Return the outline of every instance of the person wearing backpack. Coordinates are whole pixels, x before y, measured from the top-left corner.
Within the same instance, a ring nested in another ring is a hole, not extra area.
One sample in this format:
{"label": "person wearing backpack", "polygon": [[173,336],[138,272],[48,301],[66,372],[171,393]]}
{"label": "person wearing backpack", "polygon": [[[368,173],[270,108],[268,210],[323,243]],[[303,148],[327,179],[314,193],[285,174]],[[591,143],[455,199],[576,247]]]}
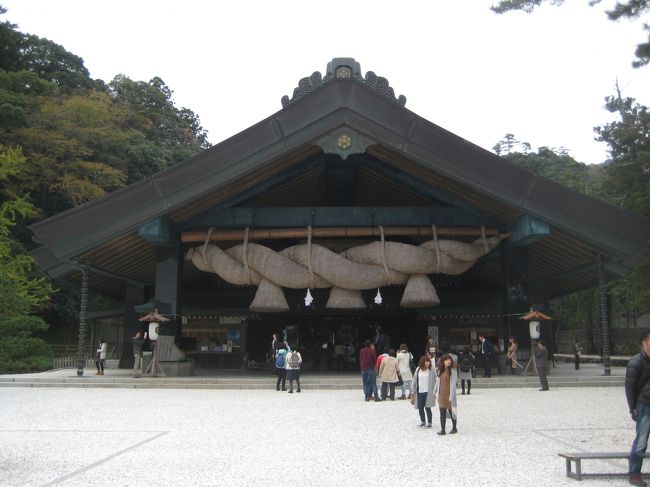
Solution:
{"label": "person wearing backpack", "polygon": [[295,380],[297,384],[297,388],[296,392],[299,393],[301,392],[300,381],[300,366],[302,362],[302,358],[297,348],[287,353],[285,368],[286,366],[286,376],[289,381],[290,385],[288,393],[293,393],[293,381]]}
{"label": "person wearing backpack", "polygon": [[470,350],[469,347],[465,347],[464,351],[461,354],[460,352],[458,361],[459,365],[459,376],[461,383],[462,395],[465,395],[465,383],[467,380],[467,394],[470,395],[471,393],[471,388],[472,370],[474,362],[474,356]]}
{"label": "person wearing backpack", "polygon": [[287,350],[284,348],[279,348],[276,353],[275,365],[278,377],[276,387],[276,391],[286,391],[286,372],[287,374],[286,366],[286,362]]}

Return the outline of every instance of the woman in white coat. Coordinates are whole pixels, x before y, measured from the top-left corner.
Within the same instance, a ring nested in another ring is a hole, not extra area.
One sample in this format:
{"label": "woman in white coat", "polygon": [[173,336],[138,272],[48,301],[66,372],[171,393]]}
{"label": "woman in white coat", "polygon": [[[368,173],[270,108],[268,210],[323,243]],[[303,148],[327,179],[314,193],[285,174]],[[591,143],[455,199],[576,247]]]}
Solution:
{"label": "woman in white coat", "polygon": [[413,359],[412,355],[409,351],[406,344],[402,343],[397,354],[398,368],[403,382],[401,386],[402,390],[402,396],[398,399],[407,399],[406,391],[407,387],[409,391],[408,399],[410,399],[413,392],[411,384],[412,383],[413,375],[410,364]]}
{"label": "woman in white coat", "polygon": [[104,375],[104,366],[106,358],[107,352],[107,344],[104,338],[102,336],[99,341],[99,347],[96,351],[96,361],[95,361],[97,369],[96,375]]}
{"label": "woman in white coat", "polygon": [[[431,359],[425,355],[420,359],[419,364],[413,375],[412,389],[413,395],[411,400],[417,410],[418,409],[421,421],[420,427],[432,427],[432,408],[435,403],[435,396],[434,392],[436,381],[436,373],[432,366]],[[426,413],[426,423],[425,420],[425,411]]]}

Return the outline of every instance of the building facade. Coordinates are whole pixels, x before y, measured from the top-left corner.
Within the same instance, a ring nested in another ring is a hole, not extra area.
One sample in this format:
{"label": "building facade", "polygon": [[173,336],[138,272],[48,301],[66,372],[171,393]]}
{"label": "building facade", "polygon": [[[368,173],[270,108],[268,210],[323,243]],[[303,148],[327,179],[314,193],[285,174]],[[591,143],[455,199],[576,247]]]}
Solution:
{"label": "building facade", "polygon": [[[532,174],[408,111],[404,96],[396,97],[387,80],[370,72],[362,77],[360,65],[352,58],[336,58],[329,63],[324,76],[317,72],[300,81],[292,97],[284,96],[280,112],[186,161],[114,193],[35,224],[31,228],[42,247],[33,253],[42,268],[55,278],[67,279],[124,301],[124,344],[142,326],[137,317],[154,308],[170,319],[160,327],[186,355],[205,367],[240,367],[246,358],[264,361],[274,333],[303,348],[314,368],[333,367],[335,347],[343,345],[347,362],[356,361],[355,354],[364,339],[375,339],[383,349],[405,343],[417,354],[423,351],[429,335],[441,349],[476,346],[478,335],[485,334],[501,350],[513,334],[522,344],[529,343],[528,326],[518,318],[532,308],[544,309],[550,299],[603,283],[630,271],[639,262],[650,233],[650,222]],[[552,341],[550,322],[543,324],[542,336]],[[128,346],[120,363],[129,367]]]}

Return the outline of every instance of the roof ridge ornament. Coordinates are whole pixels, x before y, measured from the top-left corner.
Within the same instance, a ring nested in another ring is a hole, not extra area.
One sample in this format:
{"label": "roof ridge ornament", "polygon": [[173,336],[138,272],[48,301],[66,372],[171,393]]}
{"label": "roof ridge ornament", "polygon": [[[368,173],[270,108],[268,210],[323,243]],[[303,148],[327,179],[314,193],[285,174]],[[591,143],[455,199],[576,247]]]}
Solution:
{"label": "roof ridge ornament", "polygon": [[373,71],[367,71],[365,78],[361,74],[360,64],[352,58],[334,58],[327,66],[327,71],[324,77],[317,70],[310,76],[301,79],[294,91],[291,99],[286,95],[281,98],[282,107],[286,108],[297,100],[310,93],[334,79],[355,79],[402,106],[406,105],[406,98],[403,94],[396,98],[393,88],[390,87],[387,79],[376,75]]}

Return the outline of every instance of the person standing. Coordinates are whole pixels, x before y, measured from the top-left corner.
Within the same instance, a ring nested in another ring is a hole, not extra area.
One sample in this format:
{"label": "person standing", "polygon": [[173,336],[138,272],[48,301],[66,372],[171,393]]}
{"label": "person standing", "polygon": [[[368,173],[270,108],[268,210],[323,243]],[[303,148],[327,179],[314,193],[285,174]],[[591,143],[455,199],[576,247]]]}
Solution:
{"label": "person standing", "polygon": [[273,359],[275,359],[278,350],[284,348],[282,349],[288,350],[288,345],[286,341],[282,340],[279,339],[277,334],[274,333],[272,336],[271,351],[270,351],[272,360]]}
{"label": "person standing", "polygon": [[452,424],[451,435],[457,433],[457,416],[456,411],[457,407],[456,394],[456,389],[457,375],[456,368],[451,355],[446,354],[441,357],[439,366],[437,368],[437,373],[438,377],[435,385],[434,394],[437,399],[439,408],[441,429],[437,434],[442,435],[446,435],[446,421],[448,415],[451,418]]}
{"label": "person standing", "polygon": [[133,378],[140,378],[142,374],[142,364],[143,348],[144,342],[147,338],[147,332],[144,332],[144,336],[138,331],[132,340],[133,344],[134,361],[133,374]]}
{"label": "person standing", "polygon": [[375,365],[375,371],[378,373],[380,369],[382,361],[384,360],[384,358],[388,357],[388,353],[382,353],[378,355],[377,358]]}
{"label": "person standing", "polygon": [[351,343],[346,343],[345,348],[345,371],[351,370],[350,371],[354,369],[354,365],[356,361],[355,346]]}
{"label": "person standing", "polygon": [[482,343],[481,347],[481,351],[483,359],[484,367],[484,373],[483,377],[490,378],[491,376],[492,345],[491,344],[484,335],[479,335],[479,339]]}
{"label": "person standing", "polygon": [[345,345],[341,342],[337,342],[334,348],[334,355],[336,364],[337,372],[342,372],[345,367],[344,356],[345,358]]}
{"label": "person standing", "polygon": [[364,348],[362,348],[359,354],[359,361],[362,378],[364,393],[365,397],[365,401],[369,401],[371,396],[374,394],[374,401],[380,401],[376,381],[375,365],[377,359],[374,345],[370,340],[366,340]]}
{"label": "person standing", "polygon": [[276,333],[272,334],[272,341],[269,353],[271,359],[275,359],[275,356],[279,348],[279,344],[280,342],[278,339]]}
{"label": "person standing", "polygon": [[399,379],[399,370],[395,349],[389,349],[387,356],[382,361],[379,370],[379,377],[382,383],[381,386],[381,399],[386,401],[388,390],[388,388],[390,392],[388,396],[392,402],[395,398],[395,384]]}
{"label": "person standing", "polygon": [[[425,355],[421,358],[417,367],[413,375],[413,381],[412,385],[415,396],[411,400],[414,406],[418,410],[421,422],[420,427],[432,428],[432,407],[435,403],[434,389],[436,384],[436,374],[432,367],[432,359]],[[426,423],[425,420],[425,412],[426,414]]]}
{"label": "person standing", "polygon": [[287,351],[284,347],[277,350],[275,362],[276,371],[278,375],[276,385],[276,391],[286,391],[286,380],[287,370],[286,365]]}
{"label": "person standing", "polygon": [[646,452],[650,430],[650,331],[645,331],[641,337],[642,351],[633,357],[627,364],[625,378],[625,393],[631,417],[636,423],[636,435],[632,445],[629,460],[629,480],[632,485],[643,486],[647,485],[641,474],[643,459]]}
{"label": "person standing", "polygon": [[459,376],[461,383],[462,395],[465,395],[465,384],[467,381],[467,394],[470,395],[471,393],[471,388],[472,370],[474,362],[474,356],[469,347],[465,347],[464,351],[459,354]]}
{"label": "person standing", "polygon": [[424,355],[427,356],[433,360],[431,361],[435,360],[435,357],[437,352],[437,348],[434,341],[432,336],[428,336],[427,338],[427,342],[425,348]]}
{"label": "person standing", "polygon": [[297,386],[297,393],[301,393],[300,378],[300,366],[302,362],[302,358],[296,347],[291,351],[287,352],[286,363],[286,377],[289,381],[289,385],[290,385],[288,393],[293,393],[293,382],[295,379]]}
{"label": "person standing", "polygon": [[517,361],[518,341],[514,336],[509,336],[509,344],[506,359],[506,365],[510,365],[510,375],[516,375],[517,369],[517,364],[516,366]]}
{"label": "person standing", "polygon": [[538,374],[540,381],[541,387],[540,391],[548,391],[549,389],[546,374],[547,374],[548,360],[548,352],[545,346],[544,341],[540,339],[537,343],[537,348],[535,352],[535,357]]}
{"label": "person standing", "polygon": [[574,348],[575,370],[579,370],[580,366],[580,359],[582,351],[582,348],[579,340],[575,338],[574,347]]}
{"label": "person standing", "polygon": [[99,341],[99,347],[96,351],[96,363],[97,371],[95,375],[104,375],[104,368],[107,352],[107,344],[105,341],[104,337],[101,337]]}
{"label": "person standing", "polygon": [[412,383],[413,375],[410,364],[413,360],[413,356],[409,351],[407,345],[403,343],[400,345],[400,349],[397,356],[398,367],[402,381],[401,390],[402,388],[402,394],[398,399],[407,399],[406,392],[407,387],[409,392],[408,399],[410,399],[413,392],[411,384]]}

